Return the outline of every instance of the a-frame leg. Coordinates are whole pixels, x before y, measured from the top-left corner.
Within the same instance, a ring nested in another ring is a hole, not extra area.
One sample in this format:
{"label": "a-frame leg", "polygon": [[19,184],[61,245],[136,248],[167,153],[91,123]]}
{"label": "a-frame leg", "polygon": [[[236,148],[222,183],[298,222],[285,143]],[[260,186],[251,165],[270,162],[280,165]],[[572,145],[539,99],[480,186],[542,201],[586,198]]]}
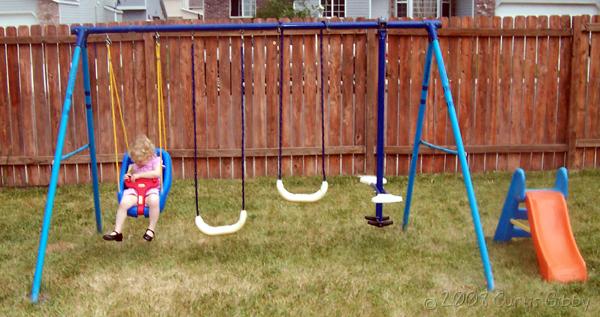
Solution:
{"label": "a-frame leg", "polygon": [[416,173],[416,165],[417,167],[419,149],[421,141],[423,123],[426,110],[426,102],[428,91],[428,87],[429,83],[433,52],[433,46],[430,44],[427,51],[422,88],[420,103],[413,147],[413,150],[410,165],[405,207],[404,210],[402,229],[406,230],[408,224],[414,184],[414,180]]}
{"label": "a-frame leg", "polygon": [[77,73],[82,50],[80,43],[74,49],[72,60],[63,108],[60,123],[53,163],[52,165],[50,182],[49,184],[39,244],[35,271],[31,294],[31,301],[35,303],[38,301],[39,293],[41,282],[48,236],[52,216],[52,212],[57,186],[64,143],[72,101],[72,96],[76,80]]}
{"label": "a-frame leg", "polygon": [[94,130],[91,91],[89,67],[87,51],[87,47],[84,46],[82,53],[82,61],[84,84],[86,114],[88,138],[90,161],[90,166],[92,177],[94,200],[95,214],[97,230],[100,234],[102,231],[102,222],[99,193],[99,182],[97,166],[95,141],[94,138]]}
{"label": "a-frame leg", "polygon": [[481,260],[483,264],[485,277],[486,277],[488,290],[494,290],[494,282],[486,244],[480,219],[477,202],[474,191],[463,143],[451,92],[442,54],[437,37],[434,37],[431,42],[434,52],[444,92],[444,97],[447,105],[448,113],[452,128],[464,181],[471,211],[475,231],[479,248]]}

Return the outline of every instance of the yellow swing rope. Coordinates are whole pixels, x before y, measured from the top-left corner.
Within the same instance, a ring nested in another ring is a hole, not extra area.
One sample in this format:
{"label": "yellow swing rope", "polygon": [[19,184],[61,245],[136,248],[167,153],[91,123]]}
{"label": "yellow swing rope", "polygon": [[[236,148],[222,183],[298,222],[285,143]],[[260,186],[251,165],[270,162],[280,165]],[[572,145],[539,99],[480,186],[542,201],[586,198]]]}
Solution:
{"label": "yellow swing rope", "polygon": [[108,61],[109,80],[110,92],[111,112],[112,116],[113,134],[115,153],[115,163],[117,179],[118,184],[120,184],[120,172],[119,168],[118,147],[116,126],[115,109],[114,105],[116,98],[118,110],[120,116],[121,126],[123,133],[127,150],[129,153],[129,147],[128,143],[127,134],[125,127],[122,108],[118,91],[117,86],[116,80],[112,63],[111,50],[111,41],[107,38],[106,44]]}
{"label": "yellow swing rope", "polygon": [[[157,33],[155,36],[155,53],[156,65],[157,99],[158,125],[159,139],[159,148],[163,149],[167,152],[166,122],[165,119],[165,111],[163,94],[162,85],[162,65],[161,61],[160,48],[159,36]],[[162,160],[162,151],[161,153],[161,162]],[[164,142],[164,149],[163,146],[163,140]]]}
{"label": "yellow swing rope", "polygon": [[[127,150],[129,153],[129,145],[123,115],[116,79],[112,62],[111,49],[111,41],[107,38],[106,44],[107,50],[109,78],[111,110],[113,130],[113,134],[115,153],[115,163],[117,179],[118,184],[120,184],[120,175],[118,151],[116,120],[115,109],[115,99],[117,105],[122,129]],[[162,87],[162,72],[160,50],[160,45],[157,34],[155,38],[156,69],[157,77],[157,100],[158,121],[159,139],[159,147],[167,151],[166,123],[165,116],[165,111]],[[160,154],[162,162],[162,151]],[[163,146],[163,140],[164,142],[164,149]]]}

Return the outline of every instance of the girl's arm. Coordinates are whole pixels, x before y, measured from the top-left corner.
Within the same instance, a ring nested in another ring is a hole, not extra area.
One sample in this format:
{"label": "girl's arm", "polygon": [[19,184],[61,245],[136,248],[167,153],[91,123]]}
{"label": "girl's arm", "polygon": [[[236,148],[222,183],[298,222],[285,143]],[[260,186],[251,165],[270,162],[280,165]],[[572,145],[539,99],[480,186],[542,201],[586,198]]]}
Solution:
{"label": "girl's arm", "polygon": [[132,174],[132,172],[133,166],[131,165],[129,165],[128,169],[125,175],[125,178],[130,178]]}

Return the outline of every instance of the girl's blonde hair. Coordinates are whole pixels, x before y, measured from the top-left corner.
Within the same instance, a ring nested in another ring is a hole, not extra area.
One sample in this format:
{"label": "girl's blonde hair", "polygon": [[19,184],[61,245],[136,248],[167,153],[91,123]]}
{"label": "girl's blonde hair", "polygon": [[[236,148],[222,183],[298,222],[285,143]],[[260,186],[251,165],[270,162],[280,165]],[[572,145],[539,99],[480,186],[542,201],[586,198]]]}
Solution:
{"label": "girl's blonde hair", "polygon": [[143,162],[149,159],[154,155],[155,151],[155,147],[154,145],[147,136],[142,134],[137,136],[130,151],[130,156],[134,162]]}

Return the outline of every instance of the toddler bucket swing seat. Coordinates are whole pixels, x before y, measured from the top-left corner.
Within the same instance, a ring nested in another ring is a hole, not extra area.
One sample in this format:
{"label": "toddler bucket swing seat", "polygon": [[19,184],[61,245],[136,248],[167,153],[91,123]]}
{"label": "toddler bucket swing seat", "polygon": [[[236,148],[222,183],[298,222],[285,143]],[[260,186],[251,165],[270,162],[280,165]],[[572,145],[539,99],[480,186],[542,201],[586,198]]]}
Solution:
{"label": "toddler bucket swing seat", "polygon": [[[118,184],[117,197],[119,203],[123,197],[123,193],[126,187],[135,189],[138,196],[138,203],[134,206],[128,209],[127,214],[131,217],[136,217],[140,216],[149,217],[149,209],[145,203],[145,196],[146,190],[156,186],[148,179],[142,179],[131,182],[125,180],[125,175],[133,161],[128,153],[129,149],[127,136],[117,84],[112,63],[111,50],[111,42],[108,37],[106,41],[108,64],[111,108],[115,154],[115,161],[116,171],[118,176],[117,181]],[[160,213],[164,210],[172,182],[172,161],[170,156],[166,149],[166,125],[164,113],[164,105],[162,87],[162,74],[159,37],[155,35],[155,54],[157,74],[157,100],[159,143],[159,148],[155,148],[155,155],[161,158],[162,170],[162,178],[158,180]],[[123,158],[120,170],[118,160],[118,148],[115,112],[115,100],[117,106],[125,143],[127,150]],[[164,141],[165,149],[161,149]]]}

